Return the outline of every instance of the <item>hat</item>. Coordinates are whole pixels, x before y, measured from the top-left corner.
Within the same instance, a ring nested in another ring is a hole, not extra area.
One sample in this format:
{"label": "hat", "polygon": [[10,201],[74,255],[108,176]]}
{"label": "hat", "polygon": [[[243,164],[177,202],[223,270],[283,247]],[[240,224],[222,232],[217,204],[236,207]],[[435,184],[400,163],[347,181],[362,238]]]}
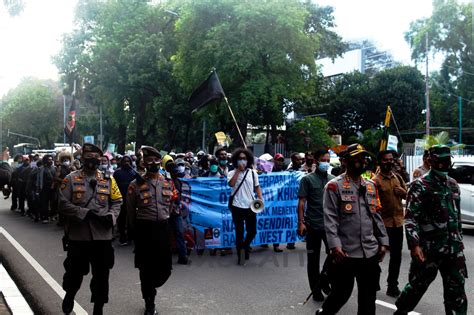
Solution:
{"label": "hat", "polygon": [[430,156],[434,156],[439,158],[450,157],[451,155],[451,150],[448,146],[444,145],[432,145],[434,146],[430,147],[428,151]]}
{"label": "hat", "polygon": [[161,154],[158,151],[158,150],[150,146],[142,146],[140,150],[142,151],[143,158],[145,158],[148,156],[155,156],[159,158],[161,158]]}
{"label": "hat", "polygon": [[175,163],[178,165],[184,165],[185,163],[184,159],[180,158],[179,158],[175,160]]}
{"label": "hat", "polygon": [[103,155],[103,151],[97,146],[91,143],[84,143],[82,147],[82,155],[89,152],[95,153],[99,153],[101,157]]}
{"label": "hat", "polygon": [[202,151],[198,151],[197,154],[197,156],[201,156],[205,155],[205,152],[201,150]]}
{"label": "hat", "polygon": [[371,154],[367,151],[365,149],[363,146],[357,143],[349,145],[345,151],[341,153],[341,156],[345,158],[353,157],[360,154],[370,155]]}
{"label": "hat", "polygon": [[167,163],[171,161],[172,162],[173,162],[173,158],[169,155],[165,155],[162,160],[162,167],[165,168]]}
{"label": "hat", "polygon": [[276,160],[284,159],[284,157],[281,153],[277,153],[277,155],[276,153],[273,159]]}

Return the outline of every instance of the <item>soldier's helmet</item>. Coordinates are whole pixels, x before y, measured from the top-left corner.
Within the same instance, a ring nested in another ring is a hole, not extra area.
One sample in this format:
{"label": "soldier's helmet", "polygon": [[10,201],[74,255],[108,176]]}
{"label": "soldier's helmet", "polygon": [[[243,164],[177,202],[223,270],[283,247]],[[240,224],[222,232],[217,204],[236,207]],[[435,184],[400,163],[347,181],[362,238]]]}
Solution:
{"label": "soldier's helmet", "polygon": [[428,153],[430,157],[440,158],[444,158],[451,157],[451,150],[448,146],[444,145],[433,145],[433,146],[429,148]]}

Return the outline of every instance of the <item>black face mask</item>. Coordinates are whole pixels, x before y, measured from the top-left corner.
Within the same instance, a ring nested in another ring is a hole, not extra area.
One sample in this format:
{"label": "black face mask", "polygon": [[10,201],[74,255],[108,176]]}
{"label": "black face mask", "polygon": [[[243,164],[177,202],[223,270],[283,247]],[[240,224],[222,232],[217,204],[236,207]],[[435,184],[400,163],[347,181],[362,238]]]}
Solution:
{"label": "black face mask", "polygon": [[90,170],[97,170],[100,164],[100,160],[96,158],[88,158],[84,159],[84,167]]}
{"label": "black face mask", "polygon": [[158,173],[159,171],[159,165],[161,164],[157,163],[149,163],[151,164],[147,164],[146,167],[147,171],[151,173]]}
{"label": "black face mask", "polygon": [[441,172],[449,172],[452,166],[450,158],[435,158],[430,161],[431,167],[433,169],[436,171]]}
{"label": "black face mask", "polygon": [[392,170],[394,166],[394,163],[381,163],[380,166],[381,170],[385,172],[388,172]]}
{"label": "black face mask", "polygon": [[314,161],[312,160],[306,160],[306,165],[310,167],[311,167]]}
{"label": "black face mask", "polygon": [[355,176],[359,176],[363,174],[366,170],[367,165],[363,162],[353,160],[349,160],[351,161],[348,161],[348,169],[352,171]]}

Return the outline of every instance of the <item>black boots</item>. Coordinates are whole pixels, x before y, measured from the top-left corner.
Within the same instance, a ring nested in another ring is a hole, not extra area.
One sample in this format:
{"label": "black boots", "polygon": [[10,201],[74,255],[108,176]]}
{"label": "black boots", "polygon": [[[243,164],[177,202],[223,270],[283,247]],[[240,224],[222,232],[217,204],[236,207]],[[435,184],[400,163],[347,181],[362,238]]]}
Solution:
{"label": "black boots", "polygon": [[154,298],[146,298],[145,301],[145,310],[144,315],[153,315],[157,314],[155,307]]}
{"label": "black boots", "polygon": [[94,303],[93,314],[94,315],[103,315],[103,309],[104,303]]}

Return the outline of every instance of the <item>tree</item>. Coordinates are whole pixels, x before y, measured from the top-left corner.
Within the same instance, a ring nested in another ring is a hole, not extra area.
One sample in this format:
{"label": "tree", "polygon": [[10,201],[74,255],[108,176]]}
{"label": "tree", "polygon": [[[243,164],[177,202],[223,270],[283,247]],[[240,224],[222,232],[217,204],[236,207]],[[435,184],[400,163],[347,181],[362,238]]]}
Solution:
{"label": "tree", "polygon": [[[474,98],[474,65],[473,44],[472,3],[460,3],[454,0],[433,0],[433,12],[431,17],[420,19],[411,23],[409,31],[405,34],[405,38],[410,44],[412,51],[412,58],[418,62],[424,61],[427,55],[441,53],[444,58],[440,75],[435,74],[436,80],[430,80],[431,84],[433,100],[433,121],[438,123],[442,126],[457,126],[457,119],[452,116],[457,113],[457,97],[461,96],[465,105],[463,109],[463,124],[470,127],[474,122],[474,107],[470,106]],[[428,38],[428,47],[426,47],[426,34]]]}
{"label": "tree", "polygon": [[18,16],[24,9],[25,5],[23,0],[3,0],[3,4],[4,6],[7,10],[9,15],[13,17],[16,16]]}
{"label": "tree", "polygon": [[[212,68],[216,67],[225,91],[233,107],[244,136],[248,124],[259,126],[270,126],[272,131],[272,141],[276,140],[277,126],[283,123],[285,109],[290,108],[301,93],[309,93],[306,82],[316,75],[314,60],[316,56],[325,53],[332,56],[341,52],[340,37],[330,30],[332,23],[331,9],[322,9],[309,1],[303,3],[295,0],[287,1],[275,1],[205,0],[201,1],[184,1],[184,5],[180,8],[180,18],[177,24],[177,40],[179,44],[175,58],[175,73],[180,78],[182,87],[189,94],[207,75]],[[203,111],[195,118],[207,117],[213,127],[209,132],[234,130],[226,106],[211,107]],[[233,139],[238,139],[238,135],[234,131]]]}
{"label": "tree", "polygon": [[[107,116],[105,129],[110,136],[109,140],[118,142],[120,152],[124,151],[128,133],[130,140],[135,140],[138,149],[144,143],[163,146],[165,141],[156,143],[157,139],[169,139],[174,140],[179,129],[175,126],[186,121],[170,114],[170,108],[177,109],[180,105],[184,107],[185,99],[172,74],[171,54],[174,52],[172,42],[166,32],[172,32],[172,19],[161,7],[150,5],[143,1],[132,2],[112,1],[80,1],[76,13],[78,29],[64,38],[63,51],[56,57],[56,63],[70,86],[73,79],[79,79],[84,89],[83,97],[92,107],[102,105]],[[165,129],[156,127],[162,125]]]}
{"label": "tree", "polygon": [[328,133],[329,129],[329,125],[327,120],[317,117],[307,117],[291,124],[288,129],[287,136],[289,146],[293,152],[304,152],[310,150],[327,149],[334,143]]}
{"label": "tree", "polygon": [[[63,99],[57,82],[32,78],[27,78],[22,80],[17,87],[9,91],[7,95],[3,97],[1,115],[3,125],[2,130],[9,130],[21,134],[38,138],[43,148],[52,148],[55,142],[62,142],[63,134]],[[4,137],[8,146],[11,147],[15,144],[23,142],[32,142],[30,140],[13,136],[8,138]]]}

